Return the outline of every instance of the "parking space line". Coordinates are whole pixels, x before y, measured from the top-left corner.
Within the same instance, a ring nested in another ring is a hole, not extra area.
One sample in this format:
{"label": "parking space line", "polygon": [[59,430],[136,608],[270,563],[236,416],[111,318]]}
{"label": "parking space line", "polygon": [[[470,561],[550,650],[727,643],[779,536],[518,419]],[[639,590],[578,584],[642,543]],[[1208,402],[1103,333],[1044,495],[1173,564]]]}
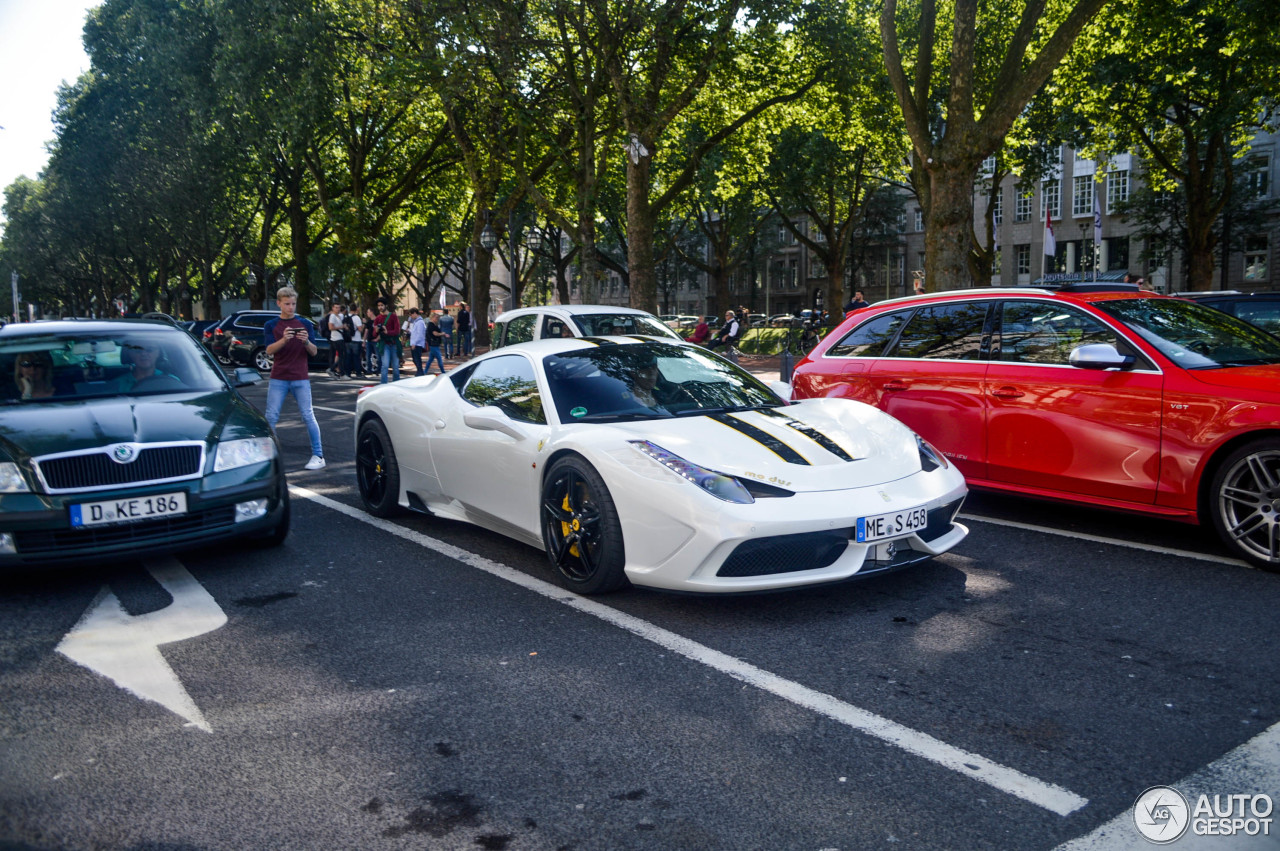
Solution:
{"label": "parking space line", "polygon": [[691,660],[707,666],[913,754],[1061,816],[1069,815],[1087,805],[1088,800],[1067,790],[947,744],[931,736],[776,675],[677,634],[504,565],[359,510],[305,488],[291,484],[290,494],[313,502],[600,619]]}
{"label": "parking space line", "polygon": [[1224,556],[1177,549],[1122,540],[1008,520],[979,516],[966,513],[959,515],[960,519],[980,522],[1012,528],[1054,535],[1120,547],[1124,547],[1153,553],[1193,559],[1240,567],[1253,568],[1251,564],[1244,561]]}
{"label": "parking space line", "polygon": [[[1201,794],[1213,796],[1246,793],[1267,793],[1273,796],[1280,787],[1280,724],[1276,724],[1183,780],[1171,784],[1193,805]],[[1142,837],[1135,827],[1133,812],[1131,808],[1086,835],[1059,845],[1054,851],[1140,851],[1151,848],[1153,843]],[[1249,835],[1243,831],[1227,836],[1199,836],[1189,832],[1175,843],[1178,851],[1204,851],[1229,848],[1234,851],[1275,849],[1275,835]]]}

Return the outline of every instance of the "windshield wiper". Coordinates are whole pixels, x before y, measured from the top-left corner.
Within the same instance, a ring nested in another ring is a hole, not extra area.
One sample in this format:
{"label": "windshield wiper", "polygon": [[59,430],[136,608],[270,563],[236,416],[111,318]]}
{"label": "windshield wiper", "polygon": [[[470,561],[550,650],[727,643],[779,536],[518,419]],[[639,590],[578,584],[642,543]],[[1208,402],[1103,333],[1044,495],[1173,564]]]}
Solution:
{"label": "windshield wiper", "polygon": [[565,423],[577,423],[588,422],[595,423],[653,419],[657,418],[661,419],[670,418],[672,414],[655,411],[630,411],[622,413],[608,413],[590,414],[579,417],[570,417]]}
{"label": "windshield wiper", "polygon": [[761,403],[749,405],[735,405],[688,409],[676,412],[676,416],[694,416],[744,412],[778,407],[782,405],[775,403]]}

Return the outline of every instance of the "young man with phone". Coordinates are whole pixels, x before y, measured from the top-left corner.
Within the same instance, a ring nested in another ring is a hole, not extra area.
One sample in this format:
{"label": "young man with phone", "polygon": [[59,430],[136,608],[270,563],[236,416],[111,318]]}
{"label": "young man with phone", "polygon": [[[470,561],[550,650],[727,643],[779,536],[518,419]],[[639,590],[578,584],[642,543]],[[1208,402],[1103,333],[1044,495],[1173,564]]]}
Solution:
{"label": "young man with phone", "polygon": [[326,465],[319,427],[314,415],[308,368],[309,358],[317,353],[317,347],[313,341],[315,329],[311,321],[296,314],[297,292],[289,287],[281,287],[277,293],[277,302],[281,312],[279,316],[269,319],[264,327],[264,344],[273,361],[267,396],[265,416],[274,432],[285,397],[291,393],[297,402],[301,416],[310,437],[312,456],[305,466],[306,471],[320,469]]}

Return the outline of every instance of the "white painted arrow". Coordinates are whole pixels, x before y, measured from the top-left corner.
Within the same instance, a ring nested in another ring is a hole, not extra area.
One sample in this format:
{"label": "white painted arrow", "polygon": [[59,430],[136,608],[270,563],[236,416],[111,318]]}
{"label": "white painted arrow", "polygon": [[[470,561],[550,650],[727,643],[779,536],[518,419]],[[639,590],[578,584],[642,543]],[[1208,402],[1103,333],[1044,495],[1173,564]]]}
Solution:
{"label": "white painted arrow", "polygon": [[104,586],[76,626],[65,636],[56,649],[71,660],[112,680],[119,686],[141,698],[158,703],[203,730],[211,733],[211,728],[158,649],[160,645],[188,639],[216,630],[226,623],[227,617],[213,598],[175,558],[146,564],[147,570],[172,596],[173,602],[163,609],[137,616],[129,615],[109,587]]}

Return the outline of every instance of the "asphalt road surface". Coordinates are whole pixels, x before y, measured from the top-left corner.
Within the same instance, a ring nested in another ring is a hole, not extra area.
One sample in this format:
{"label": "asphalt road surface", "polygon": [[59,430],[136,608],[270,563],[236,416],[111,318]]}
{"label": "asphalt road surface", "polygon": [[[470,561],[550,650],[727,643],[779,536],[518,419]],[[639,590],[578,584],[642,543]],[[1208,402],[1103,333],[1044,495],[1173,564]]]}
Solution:
{"label": "asphalt road surface", "polygon": [[[465,525],[414,515],[383,522],[362,512],[354,486],[352,413],[358,383],[313,381],[329,467],[304,473],[309,444],[290,400],[279,431],[293,488],[293,531],[284,546],[266,551],[229,546],[78,571],[3,577],[0,612],[0,847],[18,849],[841,849],[1025,849],[1146,847],[1133,824],[1134,799],[1150,786],[1179,784],[1185,793],[1279,795],[1280,659],[1275,651],[1280,579],[1227,558],[1210,533],[1192,527],[974,494],[965,507],[971,536],[952,553],[905,572],[818,590],[733,598],[680,596],[638,589],[584,601],[556,587],[542,552]],[[1173,848],[1238,848],[1247,843],[1187,836]],[[1246,847],[1278,848],[1271,836],[1250,839]],[[261,406],[266,385],[245,392]]]}

